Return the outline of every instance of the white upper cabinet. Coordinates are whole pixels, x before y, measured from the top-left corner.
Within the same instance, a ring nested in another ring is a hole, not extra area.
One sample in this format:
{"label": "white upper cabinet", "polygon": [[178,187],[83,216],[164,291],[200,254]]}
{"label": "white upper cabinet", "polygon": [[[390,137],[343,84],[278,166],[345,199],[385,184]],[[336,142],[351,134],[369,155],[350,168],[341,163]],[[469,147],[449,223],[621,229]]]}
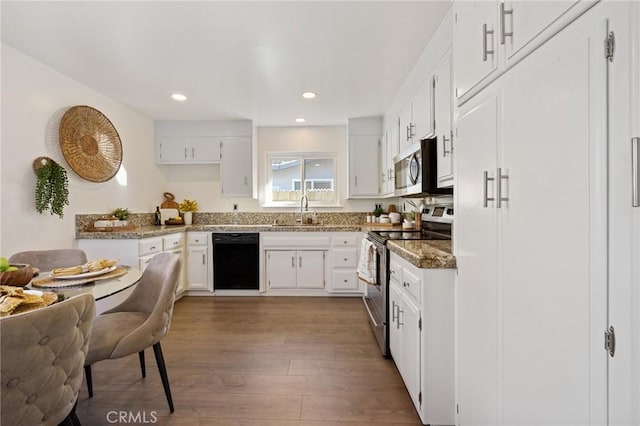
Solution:
{"label": "white upper cabinet", "polygon": [[412,98],[402,109],[400,113],[400,129],[399,133],[400,139],[400,144],[399,149],[403,150],[413,143],[432,135],[434,129],[433,120],[433,89],[432,91],[433,79],[430,77],[424,80],[417,90]]}
{"label": "white upper cabinet", "polygon": [[348,124],[348,154],[349,198],[365,198],[378,197],[381,191],[380,188],[381,183],[380,176],[380,156],[382,133],[382,117],[365,117],[349,119]]}
{"label": "white upper cabinet", "polygon": [[462,1],[454,3],[454,51],[456,67],[456,84],[455,93],[460,105],[496,78],[503,72],[521,60],[593,5],[597,1],[579,1],[575,0],[557,1]]}
{"label": "white upper cabinet", "polygon": [[253,193],[252,160],[252,141],[250,137],[229,137],[221,139],[221,162],[220,173],[221,191],[223,197],[252,197]]}
{"label": "white upper cabinet", "polygon": [[220,139],[217,137],[183,137],[176,136],[172,137],[157,137],[157,163],[164,164],[182,164],[186,163],[201,164],[212,164],[220,162]]}
{"label": "white upper cabinet", "polygon": [[217,164],[221,162],[221,140],[226,137],[245,136],[252,137],[252,120],[213,121],[166,120],[166,121],[155,121],[156,163],[161,164]]}
{"label": "white upper cabinet", "polygon": [[445,187],[453,185],[453,154],[452,115],[451,54],[450,50],[440,61],[436,68],[433,76],[434,86],[434,101],[435,133],[437,141],[437,165],[438,169],[437,178],[439,187]]}
{"label": "white upper cabinet", "polygon": [[498,64],[496,52],[497,14],[498,4],[494,1],[461,1],[454,3],[455,12],[454,19],[454,50],[456,69],[456,95],[459,99],[466,94],[488,76],[497,70]]}

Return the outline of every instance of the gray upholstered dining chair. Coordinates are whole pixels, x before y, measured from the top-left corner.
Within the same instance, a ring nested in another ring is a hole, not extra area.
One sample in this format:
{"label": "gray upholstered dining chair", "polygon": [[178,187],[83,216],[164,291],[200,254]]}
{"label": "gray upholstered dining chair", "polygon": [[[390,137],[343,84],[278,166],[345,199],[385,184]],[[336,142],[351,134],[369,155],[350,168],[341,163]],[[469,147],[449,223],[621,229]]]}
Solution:
{"label": "gray upholstered dining chair", "polygon": [[91,294],[83,294],[46,307],[0,319],[1,407],[0,424],[13,426],[24,425],[28,426],[39,425],[78,424],[75,408],[82,380],[82,374],[95,312],[95,302]]}
{"label": "gray upholstered dining chair", "polygon": [[12,255],[8,259],[10,263],[18,263],[29,264],[33,267],[37,268],[41,271],[50,271],[55,268],[62,268],[85,264],[87,261],[87,257],[84,251],[79,249],[52,249],[50,250],[39,250],[18,252]]}
{"label": "gray upholstered dining chair", "polygon": [[152,346],[168,403],[173,414],[174,408],[165,363],[161,348],[160,341],[168,332],[171,320],[180,270],[180,258],[176,253],[158,253],[151,259],[140,280],[129,297],[119,305],[97,316],[94,322],[93,331],[85,364],[85,374],[89,395],[93,396],[91,365],[96,362],[107,359],[115,359],[138,353],[143,377],[146,376],[144,357],[144,350]]}

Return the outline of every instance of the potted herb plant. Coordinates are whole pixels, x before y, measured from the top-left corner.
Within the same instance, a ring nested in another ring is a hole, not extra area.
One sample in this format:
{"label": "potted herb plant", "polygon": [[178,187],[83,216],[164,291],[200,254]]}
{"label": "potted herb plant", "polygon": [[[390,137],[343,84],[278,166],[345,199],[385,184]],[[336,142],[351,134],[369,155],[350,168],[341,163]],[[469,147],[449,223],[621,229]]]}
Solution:
{"label": "potted herb plant", "polygon": [[40,157],[34,161],[33,167],[37,176],[35,192],[35,204],[37,212],[42,213],[46,210],[50,211],[52,215],[58,215],[62,220],[64,206],[69,204],[69,200],[68,179],[66,170],[62,166],[51,159],[46,157]]}
{"label": "potted herb plant", "polygon": [[192,225],[193,216],[193,212],[198,211],[198,205],[197,201],[188,199],[184,199],[179,205],[179,209],[183,214],[183,218],[185,225]]}
{"label": "potted herb plant", "polygon": [[127,226],[128,224],[128,220],[130,213],[128,209],[126,208],[117,208],[110,214],[118,219],[118,226]]}

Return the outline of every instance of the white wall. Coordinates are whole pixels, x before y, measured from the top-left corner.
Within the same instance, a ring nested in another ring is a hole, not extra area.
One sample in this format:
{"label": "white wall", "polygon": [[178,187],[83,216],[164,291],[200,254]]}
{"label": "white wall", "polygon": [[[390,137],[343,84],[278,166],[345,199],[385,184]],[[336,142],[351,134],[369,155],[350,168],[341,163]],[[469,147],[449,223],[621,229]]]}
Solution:
{"label": "white wall", "polygon": [[[150,118],[38,62],[6,45],[1,45],[1,69],[0,210],[0,255],[7,256],[20,250],[75,247],[75,214],[107,213],[118,207],[126,207],[135,212],[152,212],[163,200],[162,194],[167,191],[174,193],[178,201],[187,198],[198,200],[201,211],[231,211],[234,203],[238,203],[241,211],[271,211],[275,209],[262,208],[257,199],[227,199],[220,196],[219,165],[158,166],[154,159],[154,123]],[[92,183],[77,176],[66,163],[58,145],[58,127],[61,116],[70,107],[76,105],[89,105],[99,110],[109,118],[119,133],[123,147],[123,167],[127,174],[127,186],[122,186],[114,179],[104,183]],[[333,211],[372,211],[375,200],[346,200],[346,126],[330,127],[272,127],[256,129],[257,177],[260,195],[264,195],[265,169],[265,152],[270,151],[325,151],[338,153],[338,167],[339,202],[343,208],[332,208]],[[69,179],[70,205],[65,207],[63,220],[48,213],[39,214],[34,207],[35,175],[32,170],[32,161],[39,156],[51,157],[67,169]]]}
{"label": "white wall", "polygon": [[[150,212],[152,207],[161,202],[166,180],[154,163],[153,148],[153,120],[26,56],[10,47],[2,44],[2,79],[0,160],[1,168],[0,233],[1,249],[4,256],[20,250],[74,247],[75,213],[107,213],[118,207],[126,207],[135,212]],[[114,179],[104,183],[92,183],[77,176],[65,162],[59,147],[57,134],[60,117],[66,109],[75,105],[89,105],[99,110],[109,118],[119,133],[123,147],[123,166],[127,173],[127,186],[122,186]],[[65,207],[63,220],[48,213],[39,214],[34,207],[35,174],[32,170],[32,161],[39,156],[51,157],[67,169],[69,179],[70,205]]]}

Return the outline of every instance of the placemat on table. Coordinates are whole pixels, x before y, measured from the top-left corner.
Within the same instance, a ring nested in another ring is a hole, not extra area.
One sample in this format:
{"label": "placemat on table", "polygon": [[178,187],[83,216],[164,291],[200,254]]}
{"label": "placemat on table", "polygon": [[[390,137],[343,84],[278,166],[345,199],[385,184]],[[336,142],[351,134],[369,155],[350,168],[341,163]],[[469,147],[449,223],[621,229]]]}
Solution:
{"label": "placemat on table", "polygon": [[123,267],[117,267],[116,269],[108,273],[102,275],[90,277],[74,279],[55,279],[50,276],[31,280],[31,286],[34,287],[61,288],[81,285],[97,281],[112,279],[127,274],[127,268]]}

